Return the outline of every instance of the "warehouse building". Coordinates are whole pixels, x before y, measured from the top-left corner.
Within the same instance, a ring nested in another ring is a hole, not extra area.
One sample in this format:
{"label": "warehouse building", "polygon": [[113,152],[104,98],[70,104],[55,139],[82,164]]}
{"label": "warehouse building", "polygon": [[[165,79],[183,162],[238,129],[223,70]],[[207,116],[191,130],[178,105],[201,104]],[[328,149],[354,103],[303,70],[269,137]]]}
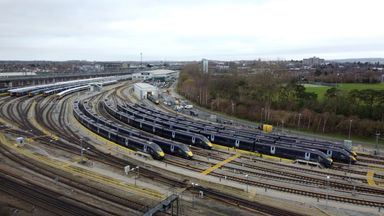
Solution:
{"label": "warehouse building", "polygon": [[162,81],[168,81],[172,79],[176,79],[178,77],[178,73],[177,71],[161,69],[157,69],[159,70],[145,71],[144,71],[132,74],[132,80],[143,80]]}
{"label": "warehouse building", "polygon": [[152,95],[156,98],[158,98],[158,94],[159,94],[157,87],[151,85],[146,83],[135,83],[134,86],[134,94],[137,98],[141,100],[142,99],[146,99],[147,97],[147,95]]}

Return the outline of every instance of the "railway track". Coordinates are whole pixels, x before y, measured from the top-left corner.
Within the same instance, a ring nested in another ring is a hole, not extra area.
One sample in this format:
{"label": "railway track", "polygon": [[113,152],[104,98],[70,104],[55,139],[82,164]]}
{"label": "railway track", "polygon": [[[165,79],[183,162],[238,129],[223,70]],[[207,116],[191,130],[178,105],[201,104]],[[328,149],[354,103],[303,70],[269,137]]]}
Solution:
{"label": "railway track", "polygon": [[[248,168],[254,169],[256,168],[265,172],[271,172],[285,177],[283,178],[288,180],[287,176],[293,178],[297,179],[297,178],[310,183],[311,184],[316,184],[323,187],[329,183],[331,187],[345,191],[353,192],[358,191],[364,193],[382,195],[384,191],[368,187],[352,185],[334,181],[330,183],[324,178],[318,178],[306,176],[301,175],[292,173],[288,173],[281,170],[278,171],[263,167],[249,164],[244,165],[244,163],[233,161],[229,163],[231,163],[247,167]],[[338,201],[343,200],[348,202],[366,204],[376,206],[380,206],[384,203],[365,202],[364,200],[358,201],[356,199],[352,199],[346,200],[346,198],[342,198],[339,196],[334,196],[333,199]],[[204,170],[197,167],[193,167],[189,165],[182,163],[170,160],[168,156],[167,161],[168,163],[172,163],[193,171],[201,172]],[[316,193],[318,194],[312,195],[308,193],[297,191],[293,191],[290,189],[291,192],[300,194],[304,193],[309,196],[315,196],[320,198],[325,194]],[[344,178],[346,176],[338,175],[339,178]],[[220,161],[226,159],[220,157]],[[270,188],[273,188],[275,186],[269,185]],[[356,172],[363,175],[362,172]],[[216,173],[212,175],[221,175]],[[354,178],[360,181],[360,178]],[[284,189],[280,188],[284,191],[288,190]],[[214,158],[214,156],[210,155],[209,156]],[[271,178],[276,177],[271,175]],[[118,94],[113,95],[117,97]],[[118,99],[122,101],[122,98]]]}
{"label": "railway track", "polygon": [[[101,199],[110,202],[118,204],[121,208],[125,209],[129,208],[138,211],[143,212],[148,208],[144,205],[136,202],[132,200],[128,200],[113,193],[100,190],[100,187],[94,186],[88,181],[82,181],[77,178],[69,178],[67,173],[47,166],[39,162],[32,160],[25,160],[25,158],[18,154],[8,149],[3,145],[0,145],[0,153],[9,159],[20,165],[29,169],[36,173],[38,173],[51,179],[60,179],[60,183],[69,186],[86,194],[88,193],[96,195]],[[95,206],[93,207],[97,209],[99,207]],[[107,211],[103,211],[108,214],[108,209]]]}
{"label": "railway track", "polygon": [[34,205],[38,206],[56,215],[90,215],[88,216],[97,215],[101,215],[106,214],[115,215],[110,212],[103,211],[101,212],[87,206],[75,205],[78,203],[76,200],[72,200],[71,198],[46,189],[39,186],[31,183],[27,181],[13,178],[11,178],[8,172],[6,176],[4,173],[0,173],[0,190]]}

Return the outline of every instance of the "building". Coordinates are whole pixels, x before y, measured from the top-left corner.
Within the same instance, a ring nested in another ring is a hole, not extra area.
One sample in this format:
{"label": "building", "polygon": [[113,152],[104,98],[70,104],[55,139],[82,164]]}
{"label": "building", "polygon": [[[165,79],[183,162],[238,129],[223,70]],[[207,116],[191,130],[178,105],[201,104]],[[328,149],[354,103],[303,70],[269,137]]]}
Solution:
{"label": "building", "polygon": [[144,80],[163,81],[168,81],[172,79],[176,79],[177,78],[179,73],[177,71],[161,69],[157,69],[159,70],[145,71],[144,71],[132,74],[132,80]]}
{"label": "building", "polygon": [[208,60],[206,59],[202,59],[202,69],[203,73],[208,73]]}
{"label": "building", "polygon": [[159,94],[157,87],[151,85],[146,83],[135,83],[134,86],[134,94],[137,98],[141,100],[142,99],[146,99],[149,94],[155,97],[156,98],[158,98],[158,94]]}
{"label": "building", "polygon": [[325,62],[325,60],[317,57],[311,57],[313,58],[303,59],[302,61],[304,66],[305,65],[311,66],[313,65],[317,65],[324,64]]}

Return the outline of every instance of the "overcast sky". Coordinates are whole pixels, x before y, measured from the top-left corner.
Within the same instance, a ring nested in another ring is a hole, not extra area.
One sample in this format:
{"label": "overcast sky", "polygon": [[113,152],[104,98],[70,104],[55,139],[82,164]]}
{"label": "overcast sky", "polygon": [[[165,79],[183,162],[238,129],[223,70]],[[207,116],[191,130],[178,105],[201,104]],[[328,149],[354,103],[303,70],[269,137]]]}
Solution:
{"label": "overcast sky", "polygon": [[304,57],[317,56],[328,59],[364,57],[384,57],[384,37],[383,16],[384,0],[378,0],[250,0],[218,1],[200,0],[184,1],[180,0],[17,0],[0,0],[0,59],[9,60],[140,60],[140,52],[143,52],[143,60],[198,60],[202,58],[226,60],[251,59],[300,59]]}

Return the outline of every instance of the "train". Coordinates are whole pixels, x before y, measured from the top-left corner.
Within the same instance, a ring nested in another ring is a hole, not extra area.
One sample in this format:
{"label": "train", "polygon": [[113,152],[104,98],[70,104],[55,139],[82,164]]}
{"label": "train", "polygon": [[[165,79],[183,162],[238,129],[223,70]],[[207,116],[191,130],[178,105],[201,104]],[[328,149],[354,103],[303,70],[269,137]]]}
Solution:
{"label": "train", "polygon": [[[176,130],[191,132],[201,134],[208,138],[212,142],[225,146],[236,148],[249,151],[256,151],[260,153],[262,152],[265,154],[274,155],[289,158],[293,158],[288,155],[285,155],[280,152],[274,153],[273,149],[277,147],[280,149],[295,149],[303,153],[303,149],[314,150],[318,150],[317,154],[321,160],[314,160],[314,158],[307,157],[308,160],[319,163],[326,167],[329,167],[328,160],[332,164],[333,160],[324,159],[328,156],[323,153],[317,149],[305,147],[306,146],[296,146],[280,144],[280,146],[275,145],[274,141],[269,143],[267,142],[265,143],[253,138],[238,136],[237,137],[236,132],[230,131],[224,134],[223,130],[209,130],[215,128],[211,126],[203,129],[198,124],[191,122],[185,122],[181,123],[173,118],[166,119],[160,115],[154,115],[146,114],[149,112],[141,113],[136,110],[130,110],[129,108],[118,105],[118,110],[142,119],[156,123],[160,124],[164,127]],[[262,147],[261,144],[266,145],[270,147],[270,151],[265,151],[265,146],[262,150],[257,147]],[[336,156],[337,149],[333,149],[332,153]],[[306,157],[297,157],[297,159],[305,159]],[[300,155],[297,152],[296,155]]]}
{"label": "train", "polygon": [[143,119],[135,118],[134,116],[126,114],[115,109],[111,105],[108,101],[102,101],[103,105],[108,113],[113,116],[117,119],[136,128],[162,137],[168,139],[174,140],[185,144],[194,146],[206,149],[211,149],[213,145],[205,136],[198,134],[186,131],[176,130],[167,128],[161,125],[154,122],[147,121]]}
{"label": "train", "polygon": [[158,99],[156,99],[153,95],[149,94],[147,95],[147,99],[151,101],[153,103],[157,105],[159,105],[159,103],[160,103]]}
{"label": "train", "polygon": [[117,124],[106,119],[100,116],[95,113],[87,106],[88,102],[86,101],[80,101],[78,105],[80,111],[88,117],[96,122],[105,126],[113,129],[117,131],[117,133],[128,137],[134,137],[150,141],[160,146],[165,153],[181,157],[187,159],[193,159],[193,154],[187,145],[181,143],[177,143],[173,141],[164,139],[157,137],[153,136],[143,135],[140,131],[132,129],[126,129],[123,125]]}
{"label": "train", "polygon": [[[140,118],[140,117],[149,121],[155,121],[166,127],[198,133],[202,134],[208,138],[213,142],[214,137],[218,138],[221,136],[225,135],[230,142],[236,142],[236,138],[243,138],[250,139],[256,142],[268,144],[272,144],[294,148],[303,148],[316,149],[324,153],[329,157],[338,162],[355,164],[357,160],[356,155],[341,146],[337,146],[329,143],[318,143],[285,136],[270,134],[266,134],[259,132],[252,134],[237,130],[223,130],[222,127],[217,128],[213,125],[209,125],[203,126],[195,122],[178,118],[174,118],[166,113],[158,114],[153,114],[162,112],[160,111],[153,111],[145,109],[141,106],[136,106],[127,104],[126,106],[118,106],[119,110],[130,114]],[[223,144],[221,139],[216,139],[214,143]]]}
{"label": "train", "polygon": [[131,79],[132,75],[121,75],[123,76],[118,76],[100,77],[87,79],[75,80],[68,81],[49,84],[30,86],[12,89],[9,89],[8,92],[10,96],[18,96],[16,97],[28,95],[32,97],[38,94],[42,94],[44,92],[48,92],[45,94],[51,94],[50,90],[58,89],[68,87],[72,88],[78,86],[87,85],[91,83],[100,83],[103,85],[108,85],[112,83],[116,83],[116,81]]}
{"label": "train", "polygon": [[79,108],[79,101],[75,101],[73,105],[73,113],[75,118],[84,126],[95,133],[124,147],[149,154],[153,158],[159,160],[164,159],[165,154],[161,148],[156,144],[152,142],[132,137],[123,136],[117,131],[113,129],[100,124],[83,114]]}

